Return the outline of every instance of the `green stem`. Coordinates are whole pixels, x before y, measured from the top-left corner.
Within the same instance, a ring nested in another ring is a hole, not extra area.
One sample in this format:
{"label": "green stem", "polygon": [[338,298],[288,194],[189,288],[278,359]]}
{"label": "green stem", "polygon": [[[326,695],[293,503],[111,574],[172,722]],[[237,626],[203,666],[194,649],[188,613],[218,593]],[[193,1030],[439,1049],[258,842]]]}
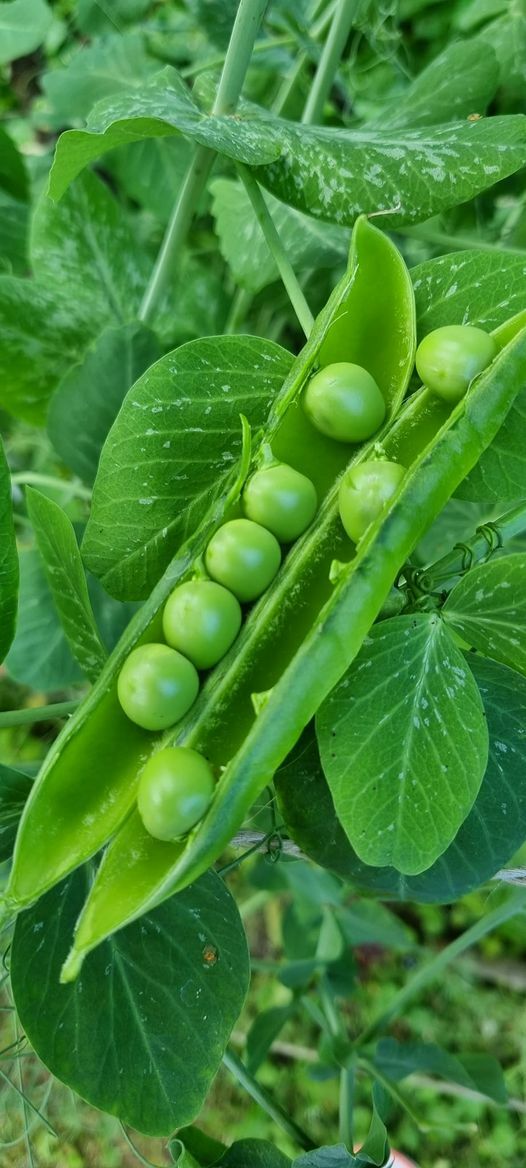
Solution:
{"label": "green stem", "polygon": [[230,335],[237,332],[240,324],[244,321],[252,303],[253,295],[248,289],[242,287],[238,287],[232,300],[229,312],[224,329],[224,333]]}
{"label": "green stem", "polygon": [[[191,65],[184,68],[180,71],[181,76],[186,79],[197,76],[204,72],[216,69],[224,65],[225,57],[224,53],[203,61],[198,61]],[[291,35],[282,35],[263,40],[253,46],[253,54],[256,55],[264,52],[276,47],[281,47],[294,46],[295,40]]]}
{"label": "green stem", "polygon": [[354,1101],[355,1073],[353,1067],[344,1067],[340,1070],[339,1091],[339,1138],[350,1152],[353,1148],[353,1117]]}
{"label": "green stem", "polygon": [[81,698],[62,702],[39,707],[32,707],[4,712],[0,712],[0,729],[23,724],[31,724],[63,717],[71,713],[79,706]]}
{"label": "green stem", "polygon": [[233,1051],[227,1050],[223,1057],[223,1063],[256,1103],[264,1110],[283,1131],[301,1147],[306,1150],[314,1149],[316,1145],[310,1138],[271,1097],[267,1090],[260,1085]]}
{"label": "green stem", "polygon": [[354,1046],[361,1047],[370,1042],[385,1029],[395,1016],[403,1012],[408,1002],[417,995],[431,982],[436,981],[449,964],[465,951],[519,912],[524,911],[525,901],[524,889],[516,889],[506,900],[467,930],[420,968],[395,995],[387,1009],[383,1012],[365,1028],[355,1041]]}
{"label": "green stem", "polygon": [[[182,250],[199,201],[215,158],[215,151],[200,145],[196,150],[175,204],[173,212],[139,311],[139,320],[151,322],[169,281],[173,278],[181,259]],[[237,104],[251,57],[256,37],[268,0],[240,0],[212,112],[215,116],[232,113]]]}
{"label": "green stem", "polygon": [[315,124],[321,122],[324,105],[330,91],[343,52],[351,29],[355,12],[355,0],[340,0],[326,41],[303,114],[302,119],[303,124]]}
{"label": "green stem", "polygon": [[472,553],[474,562],[481,559],[484,553],[488,551],[488,541],[483,532],[483,528],[487,527],[497,531],[502,541],[511,539],[526,530],[526,500],[521,504],[486,524],[479,525],[473,536],[462,545],[454,548],[448,553],[433,563],[420,570],[417,568],[417,580],[421,585],[426,580],[426,586],[432,587],[439,582],[460,574],[463,570],[463,562],[468,548]]}
{"label": "green stem", "polygon": [[[308,52],[302,51],[298,56],[289,74],[285,76],[277,92],[271,108],[273,113],[277,115],[281,114],[292,92],[299,77],[310,58]],[[323,32],[332,19],[336,6],[337,0],[328,7],[314,24],[311,30],[310,36],[313,42]],[[323,4],[323,0],[316,4],[310,18],[313,22]]]}
{"label": "green stem", "polygon": [[251,202],[258,221],[277,266],[282,280],[301,327],[307,337],[309,336],[314,320],[269,211],[264,197],[259,185],[249,169],[244,164],[238,164],[237,168]]}
{"label": "green stem", "polygon": [[526,249],[509,247],[498,242],[489,242],[473,236],[453,235],[421,225],[413,227],[396,227],[397,233],[429,243],[445,249],[462,250],[472,249],[490,252],[503,251],[524,256]]}
{"label": "green stem", "polygon": [[85,487],[76,480],[69,480],[61,479],[57,477],[30,471],[11,474],[11,481],[13,485],[28,485],[41,486],[69,492],[72,496],[89,501],[91,501],[92,495],[91,490]]}

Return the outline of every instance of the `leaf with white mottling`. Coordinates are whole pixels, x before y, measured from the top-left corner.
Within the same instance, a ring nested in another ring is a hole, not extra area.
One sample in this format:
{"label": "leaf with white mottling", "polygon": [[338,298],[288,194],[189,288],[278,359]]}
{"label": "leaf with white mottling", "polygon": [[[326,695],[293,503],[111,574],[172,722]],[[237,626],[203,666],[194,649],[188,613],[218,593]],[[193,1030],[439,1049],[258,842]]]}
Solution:
{"label": "leaf with white mottling", "polygon": [[458,582],[449,595],[443,610],[444,619],[467,643],[485,655],[526,674],[526,555],[518,552],[475,567]]}
{"label": "leaf with white mottling", "polygon": [[75,176],[91,161],[124,142],[180,132],[232,159],[254,166],[256,176],[277,198],[306,213],[343,226],[351,226],[359,213],[386,210],[389,225],[419,221],[466,200],[519,169],[526,161],[526,118],[519,114],[412,130],[395,131],[368,129],[351,130],[306,126],[278,118],[245,103],[235,116],[218,116],[200,111],[173,70],[166,70],[137,96],[116,97],[99,103],[88,121],[88,131],[68,131],[60,137],[50,178],[50,195],[58,199]]}
{"label": "leaf with white mottling", "polygon": [[58,205],[44,194],[37,206],[33,221],[31,237],[31,260],[35,277],[43,284],[58,288],[84,307],[84,312],[97,321],[101,330],[112,321],[119,324],[134,318],[150,271],[148,260],[137,247],[123,211],[107,186],[93,173],[87,172],[69,190],[66,197]]}
{"label": "leaf with white mottling", "polygon": [[[210,184],[213,201],[212,209],[222,252],[231,269],[236,282],[255,293],[279,278],[279,272],[252,207],[249,197],[241,184],[221,177]],[[276,227],[293,267],[297,271],[330,267],[346,262],[350,243],[350,235],[348,231],[320,221],[295,210],[267,194],[267,202]]]}
{"label": "leaf with white mottling", "polygon": [[168,354],[149,369],[129,391],[103,448],[93,494],[93,504],[82,547],[84,561],[111,594],[123,599],[138,599],[147,595],[179,545],[195,527],[222,490],[241,450],[241,414],[245,415],[254,430],[264,424],[270,406],[291,366],[292,356],[280,346],[259,338],[227,336],[194,340]]}
{"label": "leaf with white mottling", "polygon": [[53,113],[62,124],[71,125],[77,119],[84,119],[97,102],[117,92],[133,91],[142,88],[149,77],[159,69],[158,61],[147,54],[143,35],[138,30],[123,33],[114,32],[103,39],[78,47],[67,63],[62,63],[59,69],[55,68],[44,73],[41,79],[42,88]]}
{"label": "leaf with white mottling", "polygon": [[64,511],[54,502],[37,491],[27,487],[26,494],[28,511],[43,562],[46,575],[67,641],[75,658],[86,676],[94,681],[105,664],[107,655],[98,633],[88,593],[87,583],[73,526]]}
{"label": "leaf with white mottling", "polygon": [[453,42],[416,77],[402,96],[393,101],[374,119],[384,127],[430,125],[468,116],[474,112],[484,113],[499,84],[499,70],[495,54],[491,47],[473,37],[473,41]]}
{"label": "leaf with white mottling", "polygon": [[439,617],[431,613],[392,619],[374,626],[354,664],[317,713],[317,731],[322,763],[339,820],[361,860],[375,866],[390,864],[404,874],[415,875],[429,867],[451,842],[473,804],[482,780],[488,757],[488,735],[481,699],[474,678]]}

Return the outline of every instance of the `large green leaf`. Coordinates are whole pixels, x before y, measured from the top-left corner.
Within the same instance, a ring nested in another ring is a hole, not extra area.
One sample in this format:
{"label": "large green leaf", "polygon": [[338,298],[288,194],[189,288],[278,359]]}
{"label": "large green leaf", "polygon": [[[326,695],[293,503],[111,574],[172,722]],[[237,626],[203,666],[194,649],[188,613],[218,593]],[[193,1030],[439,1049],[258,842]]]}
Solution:
{"label": "large green leaf", "polygon": [[58,618],[38,550],[26,548],[20,552],[20,590],[17,632],[5,662],[8,672],[15,680],[38,691],[47,692],[63,689],[82,680],[82,673],[70,650]]}
{"label": "large green leaf", "polygon": [[88,316],[85,302],[77,300],[75,292],[70,295],[58,284],[48,289],[32,280],[21,279],[11,276],[0,276],[0,406],[16,416],[35,423],[43,423],[50,393],[70,366],[78,361],[87,344],[97,329],[97,323]]}
{"label": "large green leaf", "polygon": [[[231,269],[236,282],[253,292],[257,292],[279,278],[278,269],[253,210],[249,197],[241,184],[228,179],[220,178],[212,182],[213,208],[221,250]],[[348,231],[328,224],[324,224],[289,207],[270,196],[266,197],[273,220],[295,270],[304,271],[311,267],[316,270],[344,263],[348,254],[350,239]]]}
{"label": "large green leaf", "polygon": [[25,803],[32,785],[32,780],[26,775],[16,770],[0,765],[0,863],[11,858],[19,820]]}
{"label": "large green leaf", "polygon": [[238,1141],[231,1146],[216,1164],[218,1168],[268,1168],[290,1168],[291,1162],[281,1151],[265,1140],[252,1139]]}
{"label": "large green leaf", "polygon": [[361,1168],[365,1165],[371,1164],[382,1165],[385,1161],[385,1156],[377,1157],[373,1160],[366,1156],[352,1155],[343,1144],[337,1144],[320,1148],[304,1154],[293,1161],[292,1168]]}
{"label": "large green leaf", "polygon": [[485,564],[478,565],[458,582],[450,594],[443,609],[444,619],[467,643],[484,654],[522,673],[526,672],[526,554],[514,553]]}
{"label": "large green leaf", "polygon": [[0,66],[13,60],[31,53],[40,46],[52,21],[52,13],[50,7],[42,0],[10,0],[12,2],[0,4]]}
{"label": "large green leaf", "polygon": [[524,285],[526,256],[503,250],[487,251],[473,249],[446,255],[427,261],[413,268],[411,273],[415,294],[419,338],[439,327],[449,324],[473,324],[489,331],[499,326],[526,307]]}
{"label": "large green leaf", "polygon": [[245,104],[236,119],[203,113],[194,103],[173,71],[165,71],[137,96],[116,96],[96,105],[86,131],[67,131],[59,141],[50,178],[50,194],[57,199],[87,163],[125,142],[180,132],[232,159],[256,167],[256,176],[275,195],[298,210],[344,226],[351,226],[359,213],[385,210],[390,226],[425,219],[437,212],[462,202],[520,168],[526,160],[526,118],[520,115],[454,123],[443,126],[410,130],[367,129],[351,130],[304,126],[278,118]]}
{"label": "large green leaf", "polygon": [[84,311],[102,329],[111,322],[120,323],[134,319],[149,271],[147,259],[137,246],[122,209],[106,185],[93,173],[87,172],[69,190],[66,198],[57,204],[43,194],[34,215],[31,239],[31,259],[35,277],[43,284],[59,288],[71,298],[84,305]]}
{"label": "large green leaf", "polygon": [[508,1097],[501,1066],[493,1056],[482,1054],[453,1056],[436,1044],[419,1042],[401,1043],[392,1038],[381,1039],[378,1044],[374,1060],[379,1069],[391,1079],[398,1081],[416,1072],[422,1072],[434,1074],[441,1078],[457,1083],[473,1091],[478,1091],[485,1094],[495,1102],[505,1104]]}
{"label": "large green leaf", "polygon": [[59,984],[60,969],[68,949],[74,923],[86,894],[90,876],[82,869],[18,918],[11,953],[11,978],[16,1007],[28,1039],[49,1070],[89,1102],[148,1135],[165,1135],[194,1119],[202,1105],[244,1001],[250,979],[246,940],[235,902],[221,880],[211,873],[104,944],[86,963],[78,981],[65,987]]}
{"label": "large green leaf", "polygon": [[5,456],[2,444],[0,439],[0,663],[4,658],[14,638],[16,623],[19,577],[18,556],[13,518],[10,471]]}
{"label": "large green leaf", "polygon": [[491,47],[475,38],[471,41],[455,42],[451,44],[428,65],[412,82],[404,93],[378,114],[377,119],[383,127],[407,126],[412,127],[441,123],[485,110],[498,87],[499,71],[495,54]]}
{"label": "large green leaf", "polygon": [[96,476],[100,453],[109,430],[129,388],[160,355],[159,345],[153,333],[140,324],[130,324],[106,329],[86,353],[82,362],[68,372],[57,388],[51,400],[48,418],[48,431],[53,445],[68,466],[87,482],[92,483]]}
{"label": "large green leaf", "polygon": [[107,658],[107,654],[99,635],[93,614],[85,575],[73,526],[64,511],[53,501],[34,489],[28,488],[26,492],[28,512],[34,531],[55,606],[70,649],[85,675],[92,681],[98,676]]}
{"label": "large green leaf", "polygon": [[96,102],[116,92],[131,91],[142,88],[146,79],[159,69],[158,62],[146,53],[143,36],[138,30],[119,34],[113,29],[113,34],[76,49],[67,63],[61,62],[60,67],[44,73],[41,80],[43,91],[60,125],[70,125],[78,119],[85,119]]}
{"label": "large green leaf", "polygon": [[140,598],[147,595],[179,545],[194,528],[220,490],[241,449],[241,413],[256,431],[264,422],[270,406],[290,368],[293,357],[281,347],[259,338],[226,336],[192,341],[164,357],[149,369],[130,390],[103,449],[93,495],[93,505],[82,548],[86,564],[112,594],[122,598]]}
{"label": "large green leaf", "polygon": [[316,718],[322,764],[341,824],[361,859],[376,866],[391,864],[403,874],[414,875],[427,869],[448,846],[474,803],[487,764],[488,736],[481,699],[473,677],[439,617],[430,613],[393,619],[375,625],[350,670],[321,707]]}
{"label": "large green leaf", "polygon": [[314,735],[310,730],[275,777],[283,815],[293,836],[301,847],[318,863],[361,887],[400,899],[421,902],[451,902],[482,884],[510,859],[526,837],[526,680],[520,675],[490,660],[470,654],[469,660],[483,699],[490,739],[488,766],[474,806],[447,850],[426,873],[412,877],[403,877],[391,867],[376,868],[363,864],[353,850],[336,816],[329,789],[322,772]]}

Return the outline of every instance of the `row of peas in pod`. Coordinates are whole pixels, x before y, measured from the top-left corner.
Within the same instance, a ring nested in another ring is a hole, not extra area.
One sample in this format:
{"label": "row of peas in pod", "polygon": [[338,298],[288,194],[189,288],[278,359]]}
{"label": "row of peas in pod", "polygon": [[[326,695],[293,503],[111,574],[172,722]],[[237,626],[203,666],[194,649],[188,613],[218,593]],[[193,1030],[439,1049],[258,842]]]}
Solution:
{"label": "row of peas in pod", "polygon": [[[245,486],[242,498],[244,517],[226,521],[213,535],[205,551],[205,564],[209,579],[194,579],[179,585],[168,599],[163,614],[164,643],[146,644],[135,649],[126,660],[118,679],[118,697],[126,716],[143,728],[158,732],[176,724],[193,705],[199,690],[199,671],[213,668],[233,645],[242,626],[242,605],[256,600],[270,585],[281,565],[281,544],[292,544],[311,524],[319,507],[316,490],[309,478],[285,463],[273,463],[255,472]],[[214,794],[215,780],[211,766],[201,754],[187,747],[171,747],[155,752],[143,768],[138,789],[138,808],[147,832],[161,841],[183,837],[202,818]],[[385,419],[385,403],[377,383],[365,368],[343,361],[322,368],[308,381],[302,407],[314,428],[334,441],[357,444],[373,437]],[[420,344],[416,356],[416,371],[430,390],[451,404],[461,399],[471,380],[490,364],[498,350],[492,336],[473,326],[447,326],[430,333]],[[357,543],[393,496],[405,475],[405,467],[380,458],[351,466],[343,476],[339,488],[339,511],[346,534]]]}

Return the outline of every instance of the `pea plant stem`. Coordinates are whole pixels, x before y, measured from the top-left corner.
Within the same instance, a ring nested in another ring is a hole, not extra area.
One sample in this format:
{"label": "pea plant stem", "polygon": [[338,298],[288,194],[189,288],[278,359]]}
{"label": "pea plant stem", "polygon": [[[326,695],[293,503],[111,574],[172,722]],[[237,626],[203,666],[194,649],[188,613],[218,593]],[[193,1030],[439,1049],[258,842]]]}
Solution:
{"label": "pea plant stem", "polygon": [[339,1092],[339,1137],[341,1141],[348,1149],[352,1149],[353,1145],[353,1121],[355,1078],[355,1072],[354,1067],[344,1067],[340,1069]]}
{"label": "pea plant stem", "polygon": [[[170,221],[139,311],[139,319],[145,322],[152,321],[170,279],[174,277],[181,259],[182,251],[199,201],[215,158],[215,152],[204,146],[199,146],[195,151],[174,207]],[[212,112],[217,115],[231,114],[236,107],[253,50],[255,40],[268,0],[240,0]]]}
{"label": "pea plant stem", "polygon": [[274,223],[263,194],[256,180],[249,169],[242,164],[238,164],[238,171],[252,204],[253,209],[264,235],[270,251],[274,258],[284,285],[301,327],[308,338],[314,322],[313,317],[298,281]]}
{"label": "pea plant stem", "polygon": [[31,707],[20,709],[0,712],[0,729],[25,724],[29,724],[61,718],[71,713],[79,706],[81,698],[38,707]]}
{"label": "pea plant stem", "polygon": [[[309,55],[308,51],[302,51],[298,55],[289,73],[282,81],[272,104],[272,112],[277,115],[281,114],[302,72],[309,60]],[[310,40],[314,42],[323,32],[332,19],[338,0],[331,3],[319,16],[320,10],[323,6],[323,2],[315,4],[310,16],[310,20],[315,22],[312,26],[310,33]]]}
{"label": "pea plant stem", "polygon": [[339,0],[329,32],[325,43],[311,89],[302,117],[303,124],[315,124],[321,121],[325,102],[332,86],[337,68],[346,44],[352,25],[356,7],[355,0]]}
{"label": "pea plant stem", "polygon": [[488,538],[484,531],[494,532],[502,542],[510,539],[526,530],[526,500],[516,507],[485,524],[479,525],[474,534],[465,544],[458,545],[438,560],[422,569],[421,578],[434,585],[461,572],[467,555],[472,555],[474,564],[483,557],[484,552],[488,553]]}
{"label": "pea plant stem", "polygon": [[92,491],[76,480],[68,480],[49,475],[28,471],[26,472],[15,473],[11,475],[11,483],[14,485],[25,485],[40,486],[67,491],[71,496],[85,500],[90,502],[92,495]]}
{"label": "pea plant stem", "polygon": [[316,1145],[304,1131],[286,1113],[272,1098],[268,1091],[259,1084],[234,1052],[227,1050],[222,1058],[225,1066],[252,1098],[273,1120],[286,1133],[305,1150],[312,1150]]}
{"label": "pea plant stem", "polygon": [[355,1042],[355,1047],[362,1047],[377,1037],[393,1019],[403,1011],[407,1003],[421,992],[429,983],[434,982],[457,957],[515,915],[524,911],[526,904],[525,889],[516,889],[494,909],[467,930],[417,970],[393,998],[389,1006],[363,1030]]}

